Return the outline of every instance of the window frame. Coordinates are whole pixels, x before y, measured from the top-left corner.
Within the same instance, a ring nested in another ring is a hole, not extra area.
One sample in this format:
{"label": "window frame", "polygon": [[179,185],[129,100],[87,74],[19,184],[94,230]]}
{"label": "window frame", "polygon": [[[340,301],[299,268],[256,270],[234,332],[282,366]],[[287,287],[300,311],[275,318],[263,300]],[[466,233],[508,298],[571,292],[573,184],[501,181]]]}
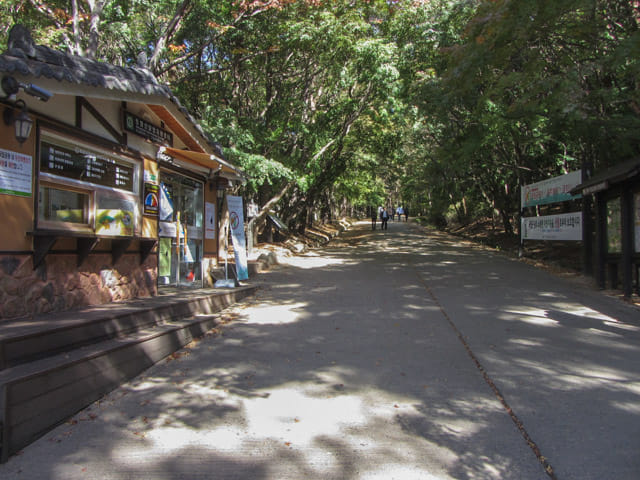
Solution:
{"label": "window frame", "polygon": [[[36,212],[34,216],[36,229],[42,229],[79,232],[99,236],[113,236],[97,232],[96,217],[99,207],[99,197],[131,201],[134,207],[134,218],[132,236],[139,236],[142,227],[141,192],[140,180],[142,176],[143,166],[141,161],[127,156],[117,155],[103,147],[49,130],[40,128],[39,134],[37,155],[38,181],[37,189]],[[99,184],[41,170],[43,142],[66,149],[94,154],[121,165],[131,167],[133,176],[132,181],[132,190]],[[86,224],[41,219],[40,204],[41,187],[78,193],[87,195],[86,214]],[[126,238],[132,235],[117,235]]]}

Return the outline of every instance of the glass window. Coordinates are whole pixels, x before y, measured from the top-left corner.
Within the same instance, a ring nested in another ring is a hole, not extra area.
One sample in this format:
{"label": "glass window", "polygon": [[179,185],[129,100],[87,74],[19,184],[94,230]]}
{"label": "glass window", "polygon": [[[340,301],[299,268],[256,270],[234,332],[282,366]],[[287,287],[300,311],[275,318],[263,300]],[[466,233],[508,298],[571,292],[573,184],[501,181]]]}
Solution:
{"label": "glass window", "polygon": [[39,221],[44,223],[49,222],[62,223],[76,225],[88,226],[90,221],[89,214],[89,194],[71,190],[66,190],[44,185],[39,189]]}

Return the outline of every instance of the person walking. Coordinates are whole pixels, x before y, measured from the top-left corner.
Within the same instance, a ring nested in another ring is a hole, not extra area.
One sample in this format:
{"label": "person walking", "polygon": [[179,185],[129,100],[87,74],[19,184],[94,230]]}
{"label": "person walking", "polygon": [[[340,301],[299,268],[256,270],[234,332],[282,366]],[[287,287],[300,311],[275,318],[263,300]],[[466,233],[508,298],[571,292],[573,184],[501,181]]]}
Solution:
{"label": "person walking", "polygon": [[375,207],[371,206],[370,209],[371,217],[372,225],[371,223],[372,229],[373,230],[377,229],[376,228],[377,213]]}
{"label": "person walking", "polygon": [[382,208],[381,212],[380,213],[381,226],[381,230],[387,230],[388,228],[388,220],[389,216],[386,208]]}
{"label": "person walking", "polygon": [[405,221],[408,222],[408,217],[409,215],[408,208],[404,207],[404,209]]}

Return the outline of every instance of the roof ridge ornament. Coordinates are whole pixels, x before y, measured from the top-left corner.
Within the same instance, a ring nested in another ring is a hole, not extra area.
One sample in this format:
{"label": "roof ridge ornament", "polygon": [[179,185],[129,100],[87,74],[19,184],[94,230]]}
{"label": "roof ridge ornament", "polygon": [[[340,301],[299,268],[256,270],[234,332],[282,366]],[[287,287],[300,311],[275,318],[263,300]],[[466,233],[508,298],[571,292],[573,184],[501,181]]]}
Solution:
{"label": "roof ridge ornament", "polygon": [[148,60],[146,52],[142,51],[138,54],[137,59],[137,66],[142,69],[148,69]]}
{"label": "roof ridge ornament", "polygon": [[36,46],[29,30],[23,24],[15,24],[11,29],[9,33],[8,44],[8,51],[18,50],[22,51],[26,56],[32,58],[36,56]]}

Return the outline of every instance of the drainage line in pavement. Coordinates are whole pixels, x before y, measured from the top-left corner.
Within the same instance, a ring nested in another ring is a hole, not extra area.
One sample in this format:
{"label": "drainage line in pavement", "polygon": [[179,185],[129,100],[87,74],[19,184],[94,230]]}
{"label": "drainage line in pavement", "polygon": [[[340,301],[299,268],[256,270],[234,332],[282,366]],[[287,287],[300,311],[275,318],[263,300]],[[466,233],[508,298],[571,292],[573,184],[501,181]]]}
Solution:
{"label": "drainage line in pavement", "polygon": [[444,309],[422,276],[422,275],[416,272],[421,283],[454,331],[485,380],[507,412],[525,440],[543,467],[545,471],[552,480],[557,480],[552,467],[548,462],[545,456],[542,455],[537,445],[529,435],[520,419],[519,419],[473,352],[460,331]]}

